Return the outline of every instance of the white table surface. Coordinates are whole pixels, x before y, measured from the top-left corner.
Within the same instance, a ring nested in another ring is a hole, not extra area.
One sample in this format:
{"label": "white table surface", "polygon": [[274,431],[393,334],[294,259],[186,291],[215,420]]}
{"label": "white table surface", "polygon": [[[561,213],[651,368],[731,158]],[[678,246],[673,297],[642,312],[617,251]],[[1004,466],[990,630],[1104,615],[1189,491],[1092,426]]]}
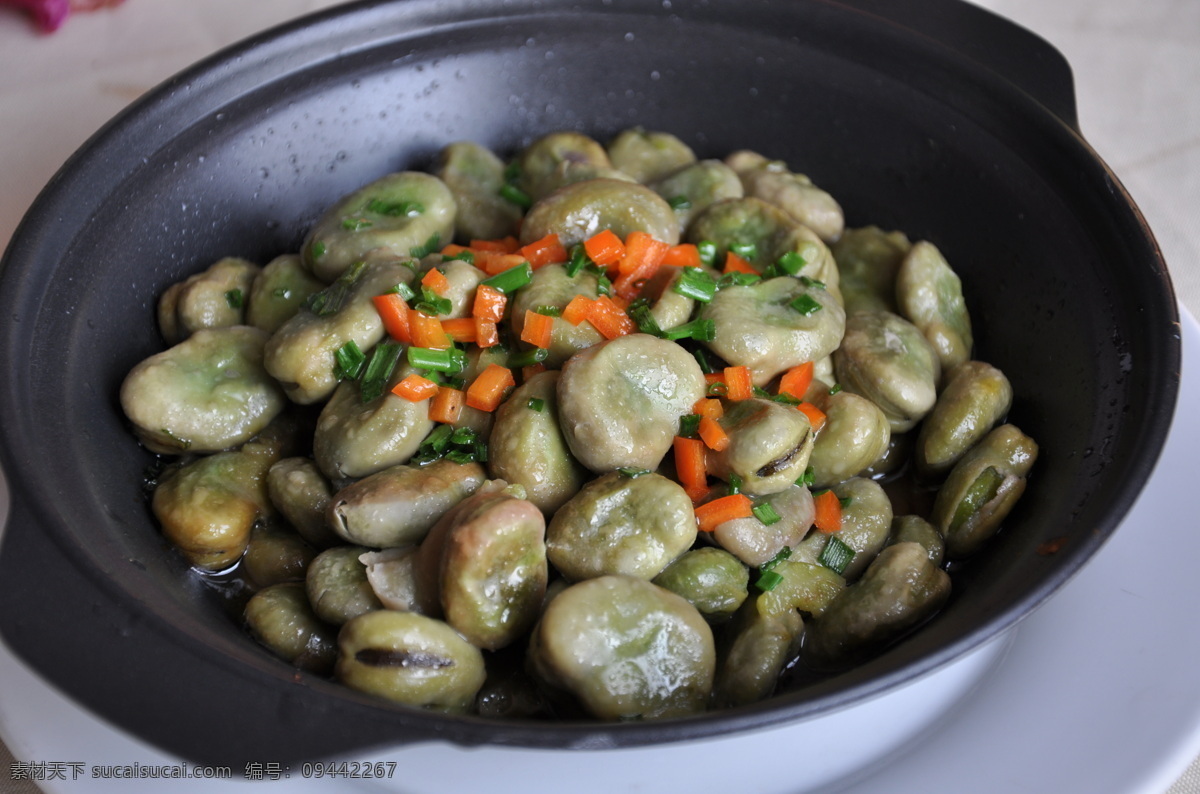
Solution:
{"label": "white table surface", "polygon": [[[1200,312],[1200,0],[975,0],[1043,36],[1064,54],[1074,69],[1081,129],[1095,150],[1111,166],[1144,212],[1162,247],[1181,303],[1195,317]],[[103,123],[151,87],[217,49],[277,23],[337,3],[332,0],[129,0],[115,8],[73,15],[55,35],[38,35],[27,20],[11,9],[0,6],[0,238],[2,249],[36,194],[71,153]],[[11,758],[0,744],[0,794],[36,791],[32,784],[9,779]],[[1169,794],[1200,792],[1200,760],[1170,788]]]}

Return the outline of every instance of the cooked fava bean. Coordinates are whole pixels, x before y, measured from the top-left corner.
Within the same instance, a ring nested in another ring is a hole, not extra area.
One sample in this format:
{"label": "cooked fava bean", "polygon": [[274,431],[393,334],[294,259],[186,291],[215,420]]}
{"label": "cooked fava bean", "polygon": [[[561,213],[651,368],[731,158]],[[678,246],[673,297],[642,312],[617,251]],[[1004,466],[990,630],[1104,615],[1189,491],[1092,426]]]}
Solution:
{"label": "cooked fava bean", "polygon": [[307,235],[302,251],[305,263],[318,278],[328,283],[336,280],[349,268],[359,262],[388,261],[412,256],[418,259],[430,250],[451,241],[455,227],[456,206],[454,196],[446,184],[433,175],[410,171],[387,175],[344,197],[328,209]]}
{"label": "cooked fava bean", "polygon": [[423,580],[418,571],[418,546],[413,545],[386,549],[362,554],[359,559],[365,567],[367,579],[377,598],[388,609],[416,612],[427,615],[436,615],[441,612],[436,593],[423,586]]}
{"label": "cooked fava bean", "polygon": [[630,128],[619,133],[607,146],[607,153],[613,166],[641,183],[651,183],[697,161],[696,156],[690,147],[677,137],[669,133],[656,131],[647,131],[641,128]]}
{"label": "cooked fava bean", "polygon": [[973,347],[973,334],[960,280],[935,245],[926,241],[919,241],[912,246],[897,273],[896,294],[900,313],[921,330],[938,356],[942,369],[948,370],[968,360]]}
{"label": "cooked fava bean", "polygon": [[655,239],[672,244],[678,243],[679,231],[674,211],[664,198],[649,188],[638,183],[609,178],[596,178],[572,183],[556,190],[535,203],[525,217],[520,238],[522,242],[529,243],[555,232],[563,245],[569,247],[582,242],[602,230],[609,229],[623,239],[632,231],[645,231]]}
{"label": "cooked fava bean", "polygon": [[551,133],[540,138],[522,150],[516,160],[517,168],[516,184],[535,202],[548,195],[557,189],[571,183],[613,174],[615,170],[606,150],[598,141],[580,133],[563,131]]}
{"label": "cooked fava bean", "polygon": [[947,558],[958,559],[973,554],[995,533],[1025,490],[1026,476],[1037,459],[1038,445],[1012,424],[996,427],[958,461],[939,490],[930,517],[931,522],[945,537]]}
{"label": "cooked fava bean", "polygon": [[442,259],[439,254],[425,259],[419,273],[423,275],[432,269],[437,269],[445,276],[448,284],[437,296],[450,301],[450,309],[438,315],[439,319],[450,319],[471,316],[474,296],[479,283],[487,278],[487,274],[468,262],[457,259]]}
{"label": "cooked fava bean", "polygon": [[585,479],[586,471],[572,456],[559,423],[557,392],[559,372],[550,369],[532,377],[514,391],[510,398],[497,409],[488,447],[488,470],[492,477],[523,486],[529,500],[547,515],[551,515],[579,490]]}
{"label": "cooked fava bean", "polygon": [[941,535],[935,527],[922,517],[910,514],[894,516],[891,534],[888,541],[889,546],[905,542],[915,542],[925,548],[931,562],[935,565],[940,567],[945,557],[945,543]]}
{"label": "cooked fava bean", "polygon": [[489,665],[487,680],[476,696],[475,711],[482,717],[492,719],[524,719],[549,716],[548,704],[532,679],[518,664],[499,668]]}
{"label": "cooked fava bean", "polygon": [[731,403],[719,421],[729,437],[730,443],[721,451],[710,451],[707,457],[709,474],[729,483],[735,476],[740,479],[742,492],[752,496],[764,496],[789,489],[805,472],[813,449],[814,435],[807,416],[793,407],[770,400],[754,398]]}
{"label": "cooked fava bean", "polygon": [[704,396],[706,385],[703,373],[693,356],[674,342],[639,333],[596,344],[576,354],[564,364],[558,386],[558,409],[563,432],[574,458],[594,472],[610,471],[623,467],[655,469],[671,446],[681,416],[690,413],[695,402]]}
{"label": "cooked fava bean", "polygon": [[[455,216],[455,237],[465,242],[475,239],[490,240],[515,235],[522,212],[521,207],[502,196],[501,191],[505,183],[505,163],[487,148],[469,141],[461,141],[450,144],[441,150],[435,175],[445,183],[453,196],[457,209]],[[442,243],[451,242],[447,237]]]}
{"label": "cooked fava bean", "polygon": [[676,287],[683,276],[683,269],[676,267],[665,267],[660,269],[640,288],[638,297],[648,302],[651,316],[661,330],[668,331],[684,324],[691,318],[696,303],[695,299],[677,291]]}
{"label": "cooked fava bean", "polygon": [[269,427],[262,435],[237,450],[216,453],[166,470],[160,478],[151,501],[152,509],[165,535],[185,556],[193,566],[210,571],[224,570],[238,561],[244,552],[255,522],[273,512],[267,492],[266,479],[269,467],[282,456],[286,442]]}
{"label": "cooked fava bean", "polygon": [[896,279],[900,266],[913,245],[901,231],[886,232],[874,225],[862,228],[848,229],[831,247],[840,275],[840,286],[846,311],[850,313],[861,311],[880,311],[897,312],[896,296]]}
{"label": "cooked fava bean", "polygon": [[832,395],[827,394],[816,404],[826,414],[826,422],[816,437],[810,461],[814,472],[813,485],[818,488],[827,487],[860,474],[877,461],[887,450],[891,435],[890,425],[882,410],[865,397],[846,391],[840,391]]}
{"label": "cooked fava bean", "polygon": [[326,285],[315,277],[304,267],[300,256],[296,254],[284,254],[270,261],[254,279],[247,298],[246,323],[261,329],[269,334],[273,333],[298,312],[310,296],[324,289]]}
{"label": "cooked fava bean", "polygon": [[500,490],[483,489],[462,501],[437,523],[422,543],[417,558],[418,576],[434,571],[441,612],[446,622],[475,646],[491,651],[510,645],[530,629],[539,616],[548,580],[544,517],[536,505]]}
{"label": "cooked fava bean", "polygon": [[226,328],[200,330],[175,346],[147,358],[132,369],[121,384],[120,403],[143,445],[161,454],[206,453],[232,448],[251,439],[268,425],[284,408],[288,401],[262,365],[267,334],[250,326],[234,326]]}
{"label": "cooked fava bean", "polygon": [[732,616],[746,599],[748,595],[749,572],[746,566],[729,552],[713,547],[698,547],[685,553],[674,561],[653,579],[653,583],[683,597],[703,615],[710,620],[716,620]]}
{"label": "cooked fava bean", "polygon": [[742,171],[739,175],[745,190],[745,195],[756,197],[780,208],[812,230],[826,243],[836,241],[844,230],[844,216],[841,206],[829,193],[816,186],[808,176],[792,172],[773,163]]}
{"label": "cooked fava bean", "polygon": [[350,484],[338,491],[330,502],[328,520],[331,527],[347,541],[376,548],[387,548],[420,542],[439,519],[456,504],[477,490],[485,481],[486,473],[479,463],[458,464],[444,458],[422,467],[399,465],[388,468]]}
{"label": "cooked fava bean", "polygon": [[169,345],[177,344],[198,330],[206,328],[220,328],[246,324],[245,307],[253,283],[260,270],[258,265],[239,257],[227,257],[219,260],[207,269],[169,287],[160,298],[158,305],[158,316],[160,331]]}
{"label": "cooked fava bean", "polygon": [[[581,295],[594,299],[599,295],[597,275],[583,270],[572,277],[561,264],[549,264],[536,269],[529,284],[513,296],[510,317],[514,336],[519,339],[523,331],[527,310],[536,312],[544,308],[560,311],[576,296]],[[550,345],[544,364],[551,369],[561,367],[566,360],[579,351],[603,341],[604,337],[588,321],[574,325],[560,317],[554,317]]]}
{"label": "cooked fava bean", "polygon": [[830,604],[846,587],[846,581],[844,577],[824,565],[789,559],[783,559],[769,569],[781,578],[770,590],[758,596],[755,605],[758,611],[765,615],[778,615],[794,610],[816,617],[822,615]]}
{"label": "cooked fava bean", "polygon": [[859,476],[842,482],[830,488],[842,502],[841,529],[831,535],[813,531],[793,553],[791,559],[802,562],[817,563],[830,537],[835,537],[854,552],[853,559],[842,569],[842,576],[851,583],[855,580],[884,546],[888,538],[894,514],[890,500],[883,488],[876,482]]}
{"label": "cooked fava bean", "polygon": [[341,625],[361,614],[383,608],[368,580],[365,565],[358,559],[369,550],[358,546],[338,546],[323,551],[309,564],[305,579],[306,593],[316,615],[326,622],[335,625]]}
{"label": "cooked fava bean", "polygon": [[714,321],[715,338],[706,345],[730,364],[750,367],[754,385],[765,386],[774,376],[800,364],[821,359],[838,348],[846,325],[846,314],[828,291],[816,285],[807,285],[798,279],[786,276],[743,286],[732,286],[719,290],[711,301],[700,309],[698,317]]}
{"label": "cooked fava bean", "polygon": [[944,571],[931,562],[924,548],[919,543],[901,543],[884,549],[866,570],[861,579],[849,587],[831,603],[823,615],[810,624],[803,651],[805,662],[818,669],[841,668],[864,660],[930,617],[944,604],[950,593],[950,578]]}
{"label": "cooked fava bean", "polygon": [[393,466],[408,462],[434,427],[434,422],[428,417],[430,400],[411,401],[392,393],[391,388],[406,376],[417,371],[406,364],[396,367],[382,394],[364,403],[358,381],[347,381],[340,383],[319,415],[313,441],[314,458],[321,471],[332,480],[363,477]]}
{"label": "cooked fava bean", "polygon": [[1010,410],[1012,399],[1012,387],[1001,371],[984,362],[967,361],[948,372],[947,382],[929,415],[924,419],[917,437],[913,460],[921,476],[931,480],[944,476],[961,457],[984,437]]}
{"label": "cooked fava bean", "polygon": [[444,622],[414,613],[389,610],[377,610],[356,617],[344,625],[338,637],[336,677],[351,688],[389,700],[421,708],[452,713],[467,712],[487,677],[482,653]]}
{"label": "cooked fava bean", "polygon": [[713,699],[716,707],[725,708],[750,704],[770,696],[775,688],[780,674],[798,655],[806,626],[800,614],[793,609],[771,614],[760,610],[750,601],[735,618],[735,625],[730,628],[732,638],[724,651],[716,672]]}
{"label": "cooked fava bean", "polygon": [[342,542],[327,524],[327,512],[332,493],[331,485],[311,459],[302,457],[292,457],[279,460],[270,467],[267,476],[267,487],[271,504],[296,530],[309,543],[319,548],[325,548]]}
{"label": "cooked fava bean", "polygon": [[529,650],[530,669],[542,682],[573,697],[590,714],[603,720],[663,718],[703,712],[712,688],[715,665],[715,653],[712,632],[702,615],[684,599],[641,578],[611,575],[580,582],[565,589],[549,603],[531,638]]}
{"label": "cooked fava bean", "polygon": [[312,296],[305,308],[291,318],[270,337],[264,351],[264,365],[268,373],[278,380],[291,400],[303,405],[324,401],[339,384],[336,352],[351,341],[364,353],[384,337],[385,332],[381,318],[372,301],[374,297],[394,289],[397,284],[413,282],[415,261],[408,259],[353,265],[325,290]]}
{"label": "cooked fava bean", "polygon": [[300,583],[283,583],[270,586],[256,593],[248,602],[244,611],[245,622],[252,635],[276,655],[298,668],[318,674],[328,674],[333,668],[336,656],[336,632],[318,619],[311,609],[303,587]]}
{"label": "cooked fava bean", "polygon": [[298,534],[290,528],[273,521],[259,521],[252,528],[241,564],[246,573],[255,584],[261,587],[292,581],[303,581],[308,565],[316,555],[316,551]]}
{"label": "cooked fava bean", "polygon": [[739,175],[748,171],[766,166],[774,162],[781,168],[786,168],[786,164],[781,161],[773,161],[760,153],[750,150],[743,149],[732,152],[725,157],[724,162]]}
{"label": "cooked fava bean", "polygon": [[846,389],[861,395],[876,404],[887,416],[892,432],[902,433],[910,429],[931,410],[936,400],[936,390],[941,371],[937,356],[920,331],[905,319],[887,312],[860,312],[847,317],[844,338],[833,356],[837,381]]}
{"label": "cooked fava bean", "polygon": [[742,183],[735,172],[719,160],[703,160],[687,166],[648,185],[665,199],[675,211],[681,234],[687,230],[692,220],[714,203],[726,199],[742,198],[744,194]]}
{"label": "cooked fava bean", "polygon": [[697,527],[690,497],[679,484],[657,473],[649,472],[634,476],[614,471],[589,482],[554,514],[547,528],[546,540],[548,557],[557,570],[572,581],[619,573],[650,580],[691,546],[696,539]]}
{"label": "cooked fava bean", "polygon": [[794,547],[803,540],[812,524],[815,512],[811,492],[805,487],[792,484],[782,490],[756,500],[758,504],[768,503],[779,520],[767,525],[756,516],[734,519],[718,524],[712,534],[713,539],[723,548],[732,553],[746,565],[758,566],[772,559],[785,547]]}

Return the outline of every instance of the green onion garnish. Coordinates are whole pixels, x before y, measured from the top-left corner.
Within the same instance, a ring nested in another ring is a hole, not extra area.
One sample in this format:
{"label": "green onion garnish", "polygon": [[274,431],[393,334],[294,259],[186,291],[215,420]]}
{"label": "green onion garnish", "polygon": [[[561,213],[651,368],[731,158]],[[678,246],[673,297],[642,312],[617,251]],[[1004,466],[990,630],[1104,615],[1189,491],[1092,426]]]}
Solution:
{"label": "green onion garnish", "polygon": [[242,309],[244,305],[244,295],[241,289],[232,289],[225,292],[225,298],[229,308],[237,310]]}
{"label": "green onion garnish", "polygon": [[414,217],[424,212],[424,207],[419,202],[407,201],[390,202],[376,198],[370,200],[365,207],[366,211],[375,214],[396,217]]}
{"label": "green onion garnish", "polygon": [[360,386],[360,396],[363,403],[369,402],[379,397],[384,393],[386,386],[403,351],[403,347],[400,343],[384,341],[377,344],[373,350],[364,372]]}
{"label": "green onion garnish", "polygon": [[669,198],[668,203],[671,208],[675,210],[685,210],[691,208],[692,204],[689,198],[683,194]]}
{"label": "green onion garnish", "polygon": [[679,436],[686,438],[694,438],[698,436],[699,426],[702,417],[697,414],[687,414],[680,417]]}
{"label": "green onion garnish", "polygon": [[366,356],[356,342],[352,339],[346,342],[334,352],[335,364],[335,373],[339,380],[351,380],[357,378],[366,363]]}
{"label": "green onion garnish", "polygon": [[784,546],[768,561],[759,566],[759,571],[768,571],[773,569],[781,562],[787,559],[791,556],[792,550],[790,546]]}
{"label": "green onion garnish", "polygon": [[810,464],[806,469],[803,475],[795,481],[796,485],[804,487],[811,487],[815,481],[815,469]]}
{"label": "green onion garnish", "polygon": [[452,303],[450,299],[441,296],[427,287],[421,286],[420,300],[413,305],[413,308],[427,315],[434,316],[448,314],[452,311]]}
{"label": "green onion garnish", "polygon": [[672,288],[674,292],[705,303],[710,302],[717,291],[717,282],[704,270],[694,267],[684,267]]}
{"label": "green onion garnish", "polygon": [[753,513],[763,525],[770,525],[776,523],[781,520],[781,517],[769,502],[763,502],[751,508]]}
{"label": "green onion garnish", "polygon": [[743,481],[741,477],[733,472],[729,474],[728,491],[729,495],[739,494],[743,485]]}
{"label": "green onion garnish", "polygon": [[825,289],[826,287],[825,282],[806,276],[800,276],[799,280],[805,287]]}
{"label": "green onion garnish", "polygon": [[566,274],[570,277],[573,278],[591,262],[582,244],[577,244],[571,248],[569,260],[565,265]]}
{"label": "green onion garnish", "polygon": [[440,243],[440,233],[434,233],[423,245],[411,247],[409,253],[415,258],[420,259],[438,250]]}
{"label": "green onion garnish", "polygon": [[466,361],[466,354],[457,348],[435,349],[411,346],[407,348],[406,356],[409,364],[417,369],[430,370],[451,374],[459,373],[465,369]]}
{"label": "green onion garnish", "polygon": [[532,266],[527,261],[520,265],[509,269],[482,281],[481,283],[509,295],[528,284],[532,279]]}
{"label": "green onion garnish", "polygon": [[717,258],[718,250],[716,244],[711,241],[706,240],[697,243],[697,248],[701,262],[705,265],[712,267],[715,263]]}
{"label": "green onion garnish", "polygon": [[326,253],[326,246],[323,241],[317,240],[310,245],[309,251],[312,259],[318,259]]}
{"label": "green onion garnish", "polygon": [[529,209],[532,205],[532,199],[529,194],[519,188],[515,185],[510,183],[505,183],[499,190],[499,195],[506,200],[516,205],[522,209]]}
{"label": "green onion garnish", "polygon": [[754,260],[758,253],[756,244],[750,243],[734,242],[729,247],[729,251],[733,253],[737,256],[748,261]]}
{"label": "green onion garnish", "polygon": [[373,226],[373,222],[368,219],[360,217],[349,217],[343,219],[342,224],[343,229],[351,231],[358,231]]}
{"label": "green onion garnish", "polygon": [[617,470],[621,476],[629,478],[636,478],[650,473],[650,469],[630,467],[619,467]]}
{"label": "green onion garnish", "polygon": [[539,412],[543,411],[546,402],[541,398],[530,398],[527,403],[527,408],[534,411]]}
{"label": "green onion garnish", "polygon": [[701,341],[713,341],[715,337],[715,321],[710,318],[699,318],[688,323],[681,325],[662,333],[663,338],[674,341],[685,338],[689,338]]}
{"label": "green onion garnish", "polygon": [[460,260],[470,264],[474,264],[474,252],[468,249],[464,249],[453,254],[443,256],[443,262],[458,260]]}
{"label": "green onion garnish", "polygon": [[831,535],[818,558],[818,563],[840,575],[844,573],[846,568],[855,556],[855,550],[835,536]]}
{"label": "green onion garnish", "polygon": [[805,316],[809,316],[822,309],[822,304],[808,294],[801,294],[790,302],[788,306],[799,313]]}
{"label": "green onion garnish", "polygon": [[761,573],[755,583],[756,588],[763,592],[769,592],[785,580],[783,576],[774,571],[769,570]]}
{"label": "green onion garnish", "polygon": [[422,443],[412,461],[418,465],[424,465],[443,458],[456,463],[487,462],[487,445],[473,429],[465,427],[456,429],[450,425],[442,424],[436,427]]}
{"label": "green onion garnish", "polygon": [[839,393],[843,389],[842,385],[839,383],[833,385],[829,390],[828,394],[833,395]]}
{"label": "green onion garnish", "polygon": [[770,397],[771,400],[783,404],[791,406],[800,405],[803,401],[787,393],[781,393]]}
{"label": "green onion garnish", "polygon": [[352,288],[366,270],[366,263],[359,261],[349,266],[334,282],[324,289],[309,296],[305,303],[305,308],[318,316],[327,316],[340,311]]}
{"label": "green onion garnish", "polygon": [[693,351],[693,355],[704,374],[712,374],[716,371],[712,363],[709,361],[708,356],[704,350],[699,348]]}
{"label": "green onion garnish", "polygon": [[597,296],[608,296],[612,294],[612,282],[603,272],[597,273]]}
{"label": "green onion garnish", "polygon": [[397,294],[406,301],[412,301],[416,296],[416,294],[412,288],[407,283],[399,282],[384,294],[392,293]]}
{"label": "green onion garnish", "polygon": [[717,290],[735,286],[747,286],[755,284],[763,279],[760,275],[737,271],[723,274],[717,283]]}
{"label": "green onion garnish", "polygon": [[548,358],[549,350],[544,348],[534,348],[510,354],[507,361],[507,365],[511,369],[521,368],[544,362]]}
{"label": "green onion garnish", "polygon": [[534,313],[546,316],[555,317],[561,317],[562,313],[562,307],[551,305],[539,305],[534,308]]}
{"label": "green onion garnish", "polygon": [[802,255],[795,251],[789,251],[781,256],[774,264],[780,271],[788,274],[794,276],[807,264],[807,261]]}
{"label": "green onion garnish", "polygon": [[640,332],[663,338],[664,333],[652,313],[646,300],[639,298],[629,305],[626,310],[627,315],[634,321]]}

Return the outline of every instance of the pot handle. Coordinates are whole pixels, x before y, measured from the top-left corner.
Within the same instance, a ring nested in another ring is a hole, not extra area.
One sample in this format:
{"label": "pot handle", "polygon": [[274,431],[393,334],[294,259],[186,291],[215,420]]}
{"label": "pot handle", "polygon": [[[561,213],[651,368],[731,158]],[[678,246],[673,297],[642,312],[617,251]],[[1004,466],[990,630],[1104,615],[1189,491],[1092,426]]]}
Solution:
{"label": "pot handle", "polygon": [[887,20],[933,40],[960,53],[1001,76],[1036,100],[1077,132],[1078,121],[1072,69],[1066,59],[1054,46],[1038,35],[1001,16],[964,0],[908,0],[900,4],[893,0],[840,0],[844,4]]}

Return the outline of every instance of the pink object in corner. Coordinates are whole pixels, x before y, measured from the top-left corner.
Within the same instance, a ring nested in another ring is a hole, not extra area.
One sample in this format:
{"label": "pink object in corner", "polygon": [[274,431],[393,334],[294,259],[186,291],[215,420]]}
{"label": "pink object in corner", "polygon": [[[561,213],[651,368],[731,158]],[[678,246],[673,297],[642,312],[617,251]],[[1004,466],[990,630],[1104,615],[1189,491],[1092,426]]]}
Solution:
{"label": "pink object in corner", "polygon": [[0,0],[0,5],[7,5],[25,9],[30,14],[41,31],[47,33],[53,32],[59,28],[72,11],[88,11],[107,6],[116,6],[124,0]]}

